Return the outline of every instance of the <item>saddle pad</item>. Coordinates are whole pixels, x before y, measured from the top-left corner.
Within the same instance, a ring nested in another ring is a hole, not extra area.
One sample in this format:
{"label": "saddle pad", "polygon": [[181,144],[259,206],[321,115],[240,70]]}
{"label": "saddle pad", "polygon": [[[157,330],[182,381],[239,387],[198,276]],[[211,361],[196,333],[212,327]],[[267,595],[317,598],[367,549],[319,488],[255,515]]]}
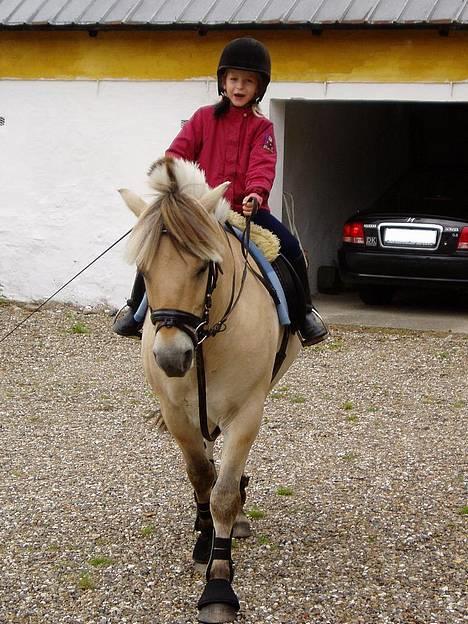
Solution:
{"label": "saddle pad", "polygon": [[[255,223],[251,222],[250,227],[250,238],[260,250],[268,262],[272,262],[277,259],[280,254],[280,241],[276,234],[269,230]],[[243,232],[246,226],[246,220],[244,216],[229,209],[227,217],[227,223]]]}
{"label": "saddle pad", "polygon": [[[275,302],[280,325],[284,326],[292,324],[289,317],[288,306],[284,290],[282,285],[276,273],[271,264],[267,261],[265,257],[256,245],[251,241],[249,241],[249,252],[257,263],[263,275],[268,281],[276,294],[277,298]],[[234,232],[238,239],[241,240],[243,235],[242,231],[231,225],[230,229]]]}

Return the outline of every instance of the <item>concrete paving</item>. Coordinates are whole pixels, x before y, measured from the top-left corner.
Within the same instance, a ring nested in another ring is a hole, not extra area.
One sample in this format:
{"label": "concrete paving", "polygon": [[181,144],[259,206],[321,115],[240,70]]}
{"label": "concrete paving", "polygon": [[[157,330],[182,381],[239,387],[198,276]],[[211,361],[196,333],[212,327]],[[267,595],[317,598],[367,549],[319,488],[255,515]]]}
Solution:
{"label": "concrete paving", "polygon": [[362,303],[356,292],[347,292],[334,295],[317,294],[314,298],[314,302],[322,315],[329,324],[352,325],[406,329],[463,333],[468,334],[468,296],[464,295],[441,293],[423,293],[397,294],[394,301],[391,305],[379,306],[370,306]]}

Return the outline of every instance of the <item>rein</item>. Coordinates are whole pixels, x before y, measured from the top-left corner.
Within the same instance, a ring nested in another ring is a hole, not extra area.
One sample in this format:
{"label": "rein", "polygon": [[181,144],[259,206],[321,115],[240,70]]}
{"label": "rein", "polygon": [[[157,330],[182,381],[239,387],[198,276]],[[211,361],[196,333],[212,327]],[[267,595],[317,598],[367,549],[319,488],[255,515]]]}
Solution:
{"label": "rein", "polygon": [[[203,343],[207,338],[215,336],[226,329],[226,322],[238,303],[244,288],[247,272],[250,267],[248,260],[250,232],[250,216],[246,220],[246,226],[241,243],[244,265],[239,287],[236,295],[236,271],[233,272],[229,302],[220,320],[213,325],[209,327],[209,319],[212,302],[212,295],[217,285],[219,274],[222,270],[215,261],[210,261],[208,268],[208,275],[204,301],[204,308],[201,316],[197,316],[189,312],[177,309],[163,308],[151,310],[150,317],[156,333],[163,328],[176,328],[185,332],[191,339],[194,347],[197,372],[198,400],[200,429],[205,440],[212,442],[216,440],[221,432],[218,426],[210,433],[208,423],[206,393],[206,381],[203,351]],[[234,258],[234,252],[227,232],[223,230],[231,253],[231,257]]]}

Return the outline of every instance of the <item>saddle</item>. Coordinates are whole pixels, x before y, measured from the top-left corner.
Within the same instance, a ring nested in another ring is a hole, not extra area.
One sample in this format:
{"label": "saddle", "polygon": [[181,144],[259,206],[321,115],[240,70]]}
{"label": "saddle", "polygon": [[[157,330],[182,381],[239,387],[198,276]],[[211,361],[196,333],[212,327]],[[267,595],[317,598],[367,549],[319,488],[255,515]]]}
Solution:
{"label": "saddle", "polygon": [[[293,267],[286,257],[280,253],[278,245],[275,255],[271,253],[272,248],[275,248],[275,244],[268,240],[268,234],[278,240],[274,234],[256,225],[257,230],[262,230],[263,234],[259,236],[256,230],[254,240],[249,240],[249,252],[256,262],[262,277],[262,283],[270,294],[276,306],[280,325],[289,327],[292,334],[296,332],[306,313],[306,297],[302,284]],[[230,218],[225,226],[242,242],[243,234],[239,226],[245,225],[236,220],[236,225],[232,226]],[[262,246],[263,239],[267,240],[269,259],[266,259]]]}
{"label": "saddle", "polygon": [[306,314],[306,296],[301,282],[296,272],[291,264],[284,255],[280,254],[277,259],[272,262],[272,266],[280,282],[284,292],[287,304],[290,321],[290,329],[293,334],[297,331]]}

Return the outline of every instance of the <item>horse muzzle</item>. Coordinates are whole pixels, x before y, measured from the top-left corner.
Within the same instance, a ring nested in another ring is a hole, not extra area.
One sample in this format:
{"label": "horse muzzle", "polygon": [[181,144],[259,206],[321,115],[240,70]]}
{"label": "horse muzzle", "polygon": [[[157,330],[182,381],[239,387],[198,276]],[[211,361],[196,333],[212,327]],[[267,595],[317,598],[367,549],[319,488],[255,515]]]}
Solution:
{"label": "horse muzzle", "polygon": [[161,368],[168,377],[182,377],[187,373],[191,366],[193,361],[194,350],[192,342],[188,336],[183,331],[175,331],[171,337],[158,332],[153,347],[153,351],[157,365]]}
{"label": "horse muzzle", "polygon": [[[153,351],[157,364],[165,373],[169,377],[183,377],[191,367],[195,350],[199,342],[198,331],[203,324],[200,318],[189,313],[178,310],[166,309],[161,309],[151,312],[151,319],[156,329],[156,336]],[[160,330],[174,330],[169,332]]]}

